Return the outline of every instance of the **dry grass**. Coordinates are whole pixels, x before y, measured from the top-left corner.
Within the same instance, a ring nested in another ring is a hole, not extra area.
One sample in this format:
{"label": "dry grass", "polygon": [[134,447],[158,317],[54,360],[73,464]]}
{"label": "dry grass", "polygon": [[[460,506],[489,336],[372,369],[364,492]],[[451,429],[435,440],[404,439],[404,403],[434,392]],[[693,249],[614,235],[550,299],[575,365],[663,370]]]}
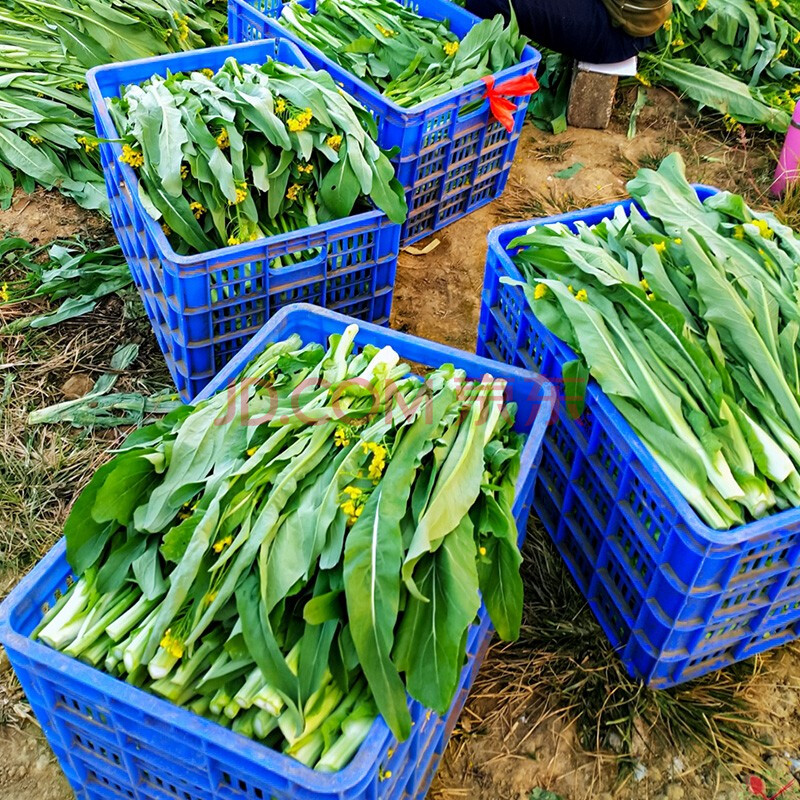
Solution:
{"label": "dry grass", "polygon": [[790,226],[796,230],[800,230],[800,181],[794,181],[788,185],[781,198],[774,210],[779,219],[785,224]]}
{"label": "dry grass", "polygon": [[546,192],[538,191],[519,179],[512,179],[506,191],[497,204],[496,215],[499,222],[513,222],[550,216],[565,213],[589,206],[608,202],[611,198],[599,191],[591,198],[579,198],[569,191],[559,190],[554,184],[549,186]]}
{"label": "dry grass", "polygon": [[[746,688],[763,670],[764,660],[754,659],[669,690],[651,691],[629,676],[585,602],[545,532],[538,528],[530,529],[525,554],[525,613],[519,642],[495,647],[479,677],[470,702],[474,713],[480,708],[481,727],[506,730],[506,742],[513,742],[516,753],[535,729],[554,717],[573,727],[584,750],[615,760],[624,779],[639,758],[650,757],[664,749],[672,754],[691,747],[703,752],[714,767],[736,774],[742,770],[764,770],[759,753],[766,748],[755,725],[756,709],[749,701]],[[537,720],[519,742],[519,721]]]}

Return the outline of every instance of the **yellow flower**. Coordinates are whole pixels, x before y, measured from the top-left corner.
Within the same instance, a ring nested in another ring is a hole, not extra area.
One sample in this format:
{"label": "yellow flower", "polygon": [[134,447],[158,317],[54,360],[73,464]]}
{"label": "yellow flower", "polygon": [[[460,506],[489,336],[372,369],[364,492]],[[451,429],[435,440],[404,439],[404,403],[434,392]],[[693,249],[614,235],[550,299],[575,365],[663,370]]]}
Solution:
{"label": "yellow flower", "polygon": [[379,780],[384,781],[390,779],[392,776],[392,770],[387,770],[385,771],[381,769],[379,772]]}
{"label": "yellow flower", "polygon": [[548,289],[546,285],[542,283],[538,283],[534,290],[534,299],[539,300],[545,297],[548,293]]}
{"label": "yellow flower", "polygon": [[294,184],[287,189],[286,198],[290,201],[295,201],[302,187],[298,184]]}
{"label": "yellow flower", "polygon": [[793,43],[796,44],[800,44],[800,32],[799,32],[794,36],[793,41]]}
{"label": "yellow flower", "polygon": [[574,287],[571,284],[567,286],[569,292],[574,295],[575,293]]}
{"label": "yellow flower", "polygon": [[30,143],[35,145],[39,144],[43,142],[43,138],[37,135],[33,134],[28,137],[30,138],[29,139]]}
{"label": "yellow flower", "polygon": [[645,76],[637,72],[636,78],[643,86],[648,87],[652,85],[650,80]]}
{"label": "yellow flower", "polygon": [[676,47],[681,47],[685,45],[685,43],[683,39],[679,37],[673,40],[673,46]]}
{"label": "yellow flower", "polygon": [[255,446],[250,448],[245,452],[248,457],[252,457],[257,451],[258,449],[259,448]]}
{"label": "yellow flower", "polygon": [[236,183],[235,192],[235,198],[233,201],[229,201],[229,205],[233,206],[241,204],[247,197],[247,186],[246,182]]}
{"label": "yellow flower", "polygon": [[190,207],[196,219],[200,219],[206,211],[205,207],[199,202],[194,202],[190,203]]}
{"label": "yellow flower", "polygon": [[310,163],[308,164],[302,164],[298,166],[298,171],[302,174],[310,174],[314,169],[314,165]]}
{"label": "yellow flower", "polygon": [[132,167],[137,168],[142,166],[144,162],[143,153],[126,144],[122,148],[122,154],[119,159],[121,163],[126,163]]}
{"label": "yellow flower", "polygon": [[359,497],[363,495],[363,490],[358,487],[354,486],[346,486],[343,491],[352,501]]}
{"label": "yellow flower", "polygon": [[180,170],[181,179],[186,180],[189,176],[190,173],[188,165],[183,164],[185,165],[181,165]]}
{"label": "yellow flower", "polygon": [[780,4],[779,0],[770,0],[770,4],[772,8],[777,8]]}
{"label": "yellow flower", "polygon": [[788,49],[785,48],[778,52],[777,58],[778,60],[782,60],[784,58],[788,55]]}
{"label": "yellow flower", "polygon": [[335,430],[334,437],[334,446],[339,447],[347,446],[350,444],[349,433],[344,426],[340,426]]}
{"label": "yellow flower", "polygon": [[701,11],[703,11],[706,7],[708,3],[708,0],[699,0],[699,1],[696,6],[696,10]]}
{"label": "yellow flower", "polygon": [[664,24],[663,26],[664,30],[668,31],[671,30],[672,26],[672,20],[668,19]]}
{"label": "yellow flower", "polygon": [[209,605],[213,603],[217,596],[217,592],[210,592],[205,595],[204,599],[205,605]]}
{"label": "yellow flower", "polygon": [[459,48],[459,42],[455,41],[450,41],[443,44],[445,54],[449,57],[453,57],[458,52]]}
{"label": "yellow flower", "polygon": [[683,244],[682,239],[680,238],[676,238],[673,240],[675,244],[679,246]]}
{"label": "yellow flower", "polygon": [[376,24],[377,29],[382,36],[389,38],[395,36],[396,32],[383,26],[380,24]]}
{"label": "yellow flower", "polygon": [[638,283],[645,292],[648,292],[650,287],[648,281],[645,279],[643,279]]}
{"label": "yellow flower", "polygon": [[365,454],[371,453],[372,457],[368,472],[368,477],[374,481],[379,480],[385,468],[387,451],[385,447],[374,442],[362,442],[362,448]]}
{"label": "yellow flower", "polygon": [[575,296],[575,299],[580,302],[588,302],[588,294],[585,289],[580,289]]}
{"label": "yellow flower", "polygon": [[486,556],[487,552],[487,551],[486,547],[482,546],[480,547],[479,548],[479,554],[482,556]]}
{"label": "yellow flower", "polygon": [[216,138],[216,142],[217,146],[221,149],[225,149],[229,147],[230,143],[229,136],[227,131],[224,127]]}
{"label": "yellow flower", "polygon": [[172,232],[171,228],[165,223],[162,223],[161,226],[163,232],[164,232],[165,236],[170,236]]}
{"label": "yellow flower", "polygon": [[653,245],[657,253],[662,254],[666,251],[666,243],[664,242],[659,242]]}
{"label": "yellow flower", "polygon": [[651,292],[649,294],[648,292],[646,299],[650,302],[654,301],[655,299],[655,294]]}
{"label": "yellow flower", "polygon": [[228,546],[232,543],[232,535],[229,535],[218,541],[214,543],[213,548],[214,552],[218,554],[220,553]]}
{"label": "yellow flower", "polygon": [[311,109],[307,109],[291,118],[287,121],[287,125],[290,131],[295,133],[303,131],[309,126],[313,118]]}
{"label": "yellow flower", "polygon": [[211,79],[214,77],[214,71],[209,68],[204,68],[199,71],[208,78]]}
{"label": "yellow flower", "polygon": [[338,152],[341,146],[343,140],[341,135],[332,135],[327,138],[325,144],[331,149]]}
{"label": "yellow flower", "polygon": [[184,646],[180,639],[171,633],[171,629],[168,628],[159,644],[168,654],[177,659],[179,659],[183,656],[184,650]]}
{"label": "yellow flower", "polygon": [[228,240],[228,245],[231,246],[239,245],[241,243],[241,239],[237,237],[234,236],[230,236]]}
{"label": "yellow flower", "polygon": [[0,288],[0,302],[7,302],[9,299],[8,285],[5,281]]}
{"label": "yellow flower", "polygon": [[755,219],[752,224],[758,229],[760,235],[764,238],[771,239],[774,235],[774,231],[770,227],[767,221],[763,219]]}
{"label": "yellow flower", "polygon": [[287,104],[284,98],[278,98],[275,103],[274,109],[276,114],[280,114],[285,112],[287,108]]}
{"label": "yellow flower", "polygon": [[738,225],[734,227],[733,238],[740,240],[744,240],[745,236],[745,232],[742,225]]}
{"label": "yellow flower", "polygon": [[71,84],[71,88],[78,91],[82,90],[85,88],[85,84],[81,82],[75,82]]}

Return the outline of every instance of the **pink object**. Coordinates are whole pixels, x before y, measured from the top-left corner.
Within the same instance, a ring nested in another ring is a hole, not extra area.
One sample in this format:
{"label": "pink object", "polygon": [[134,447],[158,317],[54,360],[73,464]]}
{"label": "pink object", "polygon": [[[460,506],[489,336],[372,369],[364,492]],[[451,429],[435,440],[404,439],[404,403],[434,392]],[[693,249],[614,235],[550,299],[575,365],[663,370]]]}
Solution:
{"label": "pink object", "polygon": [[771,189],[774,195],[779,195],[786,189],[788,182],[797,180],[800,176],[800,101],[795,108],[793,116],[779,160],[775,175],[775,179]]}

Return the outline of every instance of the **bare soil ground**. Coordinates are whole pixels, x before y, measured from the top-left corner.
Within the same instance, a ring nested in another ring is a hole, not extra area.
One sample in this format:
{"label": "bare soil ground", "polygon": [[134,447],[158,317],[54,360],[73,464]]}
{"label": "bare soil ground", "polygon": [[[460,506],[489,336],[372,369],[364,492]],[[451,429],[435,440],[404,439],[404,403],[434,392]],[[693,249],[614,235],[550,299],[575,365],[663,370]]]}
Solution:
{"label": "bare soil ground", "polygon": [[[713,681],[682,695],[703,709],[690,724],[717,730],[733,719],[732,700],[743,709],[731,728],[742,732],[742,742],[720,743],[705,731],[705,744],[692,746],[693,732],[671,728],[669,712],[635,718],[633,742],[625,743],[605,723],[588,737],[574,698],[581,698],[582,687],[564,686],[548,664],[564,664],[557,634],[550,645],[533,653],[525,644],[493,649],[456,731],[429,796],[442,800],[589,800],[739,800],[748,796],[747,775],[758,772],[776,792],[789,779],[784,753],[800,758],[800,647],[784,647],[719,680],[727,701],[717,703]],[[691,179],[744,193],[752,204],[764,203],[776,141],[700,127],[683,106],[666,92],[652,91],[652,102],[641,114],[635,139],[627,138],[629,99],[623,94],[612,126],[606,131],[569,130],[555,137],[527,126],[505,197],[436,235],[439,245],[423,256],[404,253],[400,258],[392,324],[397,328],[469,350],[474,349],[488,231],[497,224],[580,208],[619,198],[638,166],[654,166],[666,153],[678,148],[686,159]],[[61,426],[28,427],[25,421],[29,411],[86,391],[120,342],[140,342],[139,358],[119,381],[122,390],[150,392],[170,383],[142,310],[114,298],[103,303],[92,315],[47,331],[0,337],[0,593],[4,595],[57,538],[70,502],[122,431],[88,432]],[[30,714],[6,661],[0,662],[0,800],[65,800],[73,796]],[[40,243],[75,234],[95,239],[109,237],[108,224],[53,193],[18,194],[10,210],[0,213],[0,233],[13,232]],[[594,626],[590,615],[576,594],[565,625]],[[599,668],[590,657],[585,664],[570,664],[577,681],[590,681]],[[0,324],[16,311],[0,308]],[[800,788],[790,788],[782,797],[800,797]],[[535,612],[529,609],[528,626],[536,626]],[[556,174],[577,165],[568,179]],[[616,688],[602,685],[611,700]],[[558,580],[570,582],[563,569]]]}

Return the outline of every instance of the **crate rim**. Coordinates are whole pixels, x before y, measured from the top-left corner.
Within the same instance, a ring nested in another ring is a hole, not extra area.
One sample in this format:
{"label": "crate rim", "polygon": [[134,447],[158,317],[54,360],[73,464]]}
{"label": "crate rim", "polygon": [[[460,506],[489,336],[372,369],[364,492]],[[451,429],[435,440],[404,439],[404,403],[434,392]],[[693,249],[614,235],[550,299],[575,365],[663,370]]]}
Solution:
{"label": "crate rim", "polygon": [[[393,113],[406,116],[422,114],[432,108],[438,108],[446,102],[450,104],[466,96],[481,92],[483,99],[483,105],[473,113],[485,111],[488,107],[488,101],[486,97],[486,86],[483,80],[479,79],[459,89],[454,89],[437,97],[410,107],[401,106],[378,92],[372,87],[325,55],[314,45],[304,42],[278,23],[279,17],[271,18],[245,0],[228,0],[228,7],[242,5],[269,20],[270,24],[280,30],[282,38],[293,44],[310,48],[314,51],[314,55],[322,61],[327,68],[345,72],[361,89],[370,93],[381,100]],[[541,59],[541,53],[528,41],[517,64],[492,74],[496,81],[500,80],[509,72],[531,61],[532,74],[536,76]],[[481,21],[478,17],[460,6],[453,4],[453,13],[458,12],[470,17],[477,23]],[[439,108],[443,113],[447,108]],[[282,2],[282,6],[287,4]]]}
{"label": "crate rim", "polygon": [[[119,166],[130,192],[133,204],[141,208],[144,223],[166,257],[178,267],[201,268],[207,266],[201,262],[218,259],[226,262],[238,259],[245,263],[255,260],[265,260],[269,258],[267,250],[293,240],[312,230],[315,235],[338,231],[346,225],[375,223],[384,221],[389,225],[401,225],[405,223],[392,223],[384,212],[376,207],[350,216],[237,245],[220,247],[194,254],[182,255],[176,252],[161,227],[143,207],[139,198],[139,177],[130,165],[119,161]],[[231,51],[232,55],[239,51],[263,49],[266,40],[258,40],[198,49],[176,54],[167,54],[154,57],[100,65],[89,69],[86,74],[87,85],[96,113],[103,118],[103,123],[114,136],[106,139],[118,162],[121,154],[120,137],[108,109],[108,101],[100,89],[97,76],[132,66],[142,65],[174,60],[176,55],[192,60],[209,51]],[[285,45],[304,64],[304,68],[314,71],[297,45],[289,38],[272,37],[276,46]]]}
{"label": "crate rim", "polygon": [[[725,545],[740,545],[788,525],[800,525],[800,508],[784,509],[766,517],[725,530],[714,529],[705,523],[667,476],[636,433],[598,385],[593,377],[589,385],[588,391],[626,439],[636,456],[690,527],[691,533],[700,535],[714,544]],[[616,201],[563,214],[533,219],[525,222],[506,223],[491,230],[488,237],[489,251],[494,253],[512,280],[523,281],[523,277],[500,241],[513,232],[522,235],[532,227],[571,221],[580,221],[582,215],[606,213],[613,214],[615,208],[633,203],[631,196]],[[570,347],[542,326],[551,339],[564,354],[572,358],[578,357]],[[723,190],[704,184],[691,184],[695,190],[719,194]]]}
{"label": "crate rim", "polygon": [[[118,703],[139,709],[145,699],[151,712],[178,730],[187,730],[208,746],[237,753],[253,763],[280,773],[308,791],[336,795],[353,788],[368,778],[392,735],[382,716],[377,715],[368,735],[348,765],[336,772],[319,772],[276,750],[236,733],[167,700],[138,688],[18,632],[11,623],[11,617],[18,608],[25,609],[29,603],[29,592],[45,574],[63,566],[66,575],[73,574],[66,559],[66,540],[63,536],[23,578],[0,604],[0,643],[16,655],[37,663],[47,662],[51,667],[76,676],[78,684],[86,684]],[[288,316],[309,314],[326,317],[338,323],[357,324],[360,329],[408,342],[422,342],[436,347],[442,354],[444,364],[448,354],[455,353],[491,368],[496,376],[498,372],[524,379],[532,378],[543,388],[540,404],[522,453],[522,464],[516,490],[532,472],[556,399],[555,387],[541,375],[392,329],[388,329],[309,304],[293,304],[277,312],[212,381],[224,388],[234,368],[241,369],[253,352]],[[523,509],[524,493],[515,495],[514,514],[516,518]],[[193,402],[209,394],[210,383]]]}

